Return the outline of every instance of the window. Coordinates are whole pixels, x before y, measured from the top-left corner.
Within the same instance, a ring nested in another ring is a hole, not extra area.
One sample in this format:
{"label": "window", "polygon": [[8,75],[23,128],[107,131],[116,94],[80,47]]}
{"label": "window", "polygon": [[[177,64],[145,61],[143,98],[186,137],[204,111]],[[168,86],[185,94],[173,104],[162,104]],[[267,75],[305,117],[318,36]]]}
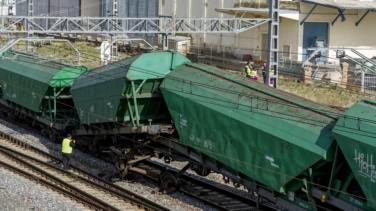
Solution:
{"label": "window", "polygon": [[286,59],[289,58],[290,58],[290,45],[283,45],[283,48],[282,57]]}

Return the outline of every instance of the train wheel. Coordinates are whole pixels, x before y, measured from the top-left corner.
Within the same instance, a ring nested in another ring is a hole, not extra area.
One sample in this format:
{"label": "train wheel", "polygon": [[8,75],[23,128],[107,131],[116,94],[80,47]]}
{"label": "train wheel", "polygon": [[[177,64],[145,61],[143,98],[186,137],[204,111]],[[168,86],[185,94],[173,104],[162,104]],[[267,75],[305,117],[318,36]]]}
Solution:
{"label": "train wheel", "polygon": [[123,169],[120,173],[120,178],[122,178],[122,179],[128,175],[128,171],[129,167],[128,165],[127,167]]}
{"label": "train wheel", "polygon": [[209,175],[211,171],[212,170],[208,168],[201,165],[196,164],[192,164],[191,162],[191,169],[195,171],[196,173],[197,174],[201,176],[205,176],[204,177]]}
{"label": "train wheel", "polygon": [[47,132],[44,127],[43,129],[42,127],[41,131],[40,131],[43,136],[47,136],[48,133]]}
{"label": "train wheel", "polygon": [[58,141],[58,134],[54,133],[50,133],[49,135],[49,139],[53,142],[57,143]]}
{"label": "train wheel", "polygon": [[117,159],[116,164],[117,169],[121,171],[124,170],[127,162],[125,159],[121,159],[120,155]]}
{"label": "train wheel", "polygon": [[36,121],[37,120],[33,119],[31,125],[33,128],[36,126]]}
{"label": "train wheel", "polygon": [[123,158],[125,157],[123,156],[118,156],[117,161],[116,159],[116,164],[115,164],[117,168],[120,172],[120,177],[123,178],[127,176],[128,172],[128,171],[130,167],[128,163],[128,160]]}
{"label": "train wheel", "polygon": [[203,176],[205,177],[209,175],[211,171],[209,168],[203,167],[199,169],[196,169],[195,171],[198,175]]}
{"label": "train wheel", "polygon": [[170,173],[166,172],[164,172],[160,177],[160,191],[166,194],[169,194],[174,192],[179,189],[179,185],[178,181],[175,176]]}
{"label": "train wheel", "polygon": [[15,120],[16,122],[17,116],[16,118],[16,113],[12,110],[9,109],[7,113],[7,117],[9,120],[14,122]]}

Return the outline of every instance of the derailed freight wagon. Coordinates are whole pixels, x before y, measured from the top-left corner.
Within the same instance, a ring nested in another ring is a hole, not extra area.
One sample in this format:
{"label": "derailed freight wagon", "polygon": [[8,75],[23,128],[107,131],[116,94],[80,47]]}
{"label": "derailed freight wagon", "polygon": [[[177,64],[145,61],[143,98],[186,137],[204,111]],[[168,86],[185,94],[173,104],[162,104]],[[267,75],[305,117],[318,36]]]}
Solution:
{"label": "derailed freight wagon", "polygon": [[70,88],[77,77],[89,70],[89,68],[70,64],[62,60],[53,59],[34,54],[18,52],[9,50],[2,55],[0,62],[1,97],[0,102],[3,106],[4,113],[11,119],[22,118],[30,118],[32,124],[40,126],[43,134],[48,135],[52,141],[58,140],[60,135],[65,135],[66,132],[75,126],[77,117],[70,93]]}
{"label": "derailed freight wagon", "polygon": [[[333,183],[335,186],[335,191],[329,191],[330,194],[334,194],[336,198],[340,198],[348,201],[352,201],[366,210],[376,210],[376,141],[376,101],[360,100],[345,112],[338,121],[333,131],[335,137],[342,152],[351,168],[343,174],[344,176],[334,178]],[[325,197],[328,203],[336,203],[333,199],[329,197]],[[348,188],[344,188],[343,184],[347,184]],[[320,192],[316,190],[316,194],[320,194]],[[357,188],[358,184],[361,188]]]}
{"label": "derailed freight wagon", "polygon": [[[122,147],[116,149],[111,146],[112,152],[117,154],[116,159],[117,166],[125,176],[130,166],[127,162],[131,160],[134,154],[137,154],[134,140],[139,140],[140,144],[150,141],[146,136],[149,134],[158,134],[163,133],[168,134],[172,126],[170,114],[162,96],[159,90],[159,86],[167,74],[178,66],[185,63],[190,63],[190,60],[178,53],[173,51],[155,51],[157,52],[146,53],[119,61],[93,70],[84,74],[76,80],[71,89],[74,103],[76,107],[80,123],[76,127],[74,134],[80,136],[85,136],[85,140],[81,139],[80,144],[85,145],[92,151],[96,153],[100,152],[106,147],[123,143]],[[114,155],[108,155],[113,159]]]}
{"label": "derailed freight wagon", "polygon": [[[338,208],[356,210],[367,210],[375,205],[366,205],[362,192],[365,186],[360,186],[357,181],[351,180],[350,167],[337,145],[334,135],[332,131],[338,119],[342,112],[269,87],[257,82],[252,82],[248,79],[210,66],[197,64],[188,64],[180,66],[167,75],[160,87],[179,135],[179,140],[175,142],[161,141],[188,156],[193,160],[228,177],[236,183],[242,184],[258,197],[274,202],[289,210],[315,210],[323,203],[324,207],[333,205]],[[359,194],[354,197],[337,197],[341,195],[347,195],[350,189]],[[355,153],[350,150],[346,156],[352,157]],[[376,152],[373,146],[368,155]],[[345,191],[340,194],[332,189]],[[375,106],[370,110],[375,111]],[[376,125],[373,121],[372,128]],[[375,115],[371,118],[376,120]]]}
{"label": "derailed freight wagon", "polygon": [[[13,118],[29,117],[54,139],[56,134],[71,132],[77,136],[78,145],[87,147],[93,153],[106,153],[114,159],[123,177],[130,170],[138,171],[136,162],[158,154],[166,158],[181,159],[189,162],[177,176],[189,167],[204,177],[213,170],[232,180],[236,184],[243,185],[262,202],[266,199],[283,209],[292,210],[315,210],[319,208],[349,210],[375,210],[375,161],[376,102],[364,100],[355,104],[344,113],[335,109],[327,107],[217,68],[202,64],[194,64],[176,51],[160,51],[143,54],[88,71],[86,67],[66,65],[62,62],[54,62],[46,59],[9,51],[5,53],[0,61],[1,99],[4,113]],[[162,188],[179,185],[176,176],[161,171],[160,179]]]}

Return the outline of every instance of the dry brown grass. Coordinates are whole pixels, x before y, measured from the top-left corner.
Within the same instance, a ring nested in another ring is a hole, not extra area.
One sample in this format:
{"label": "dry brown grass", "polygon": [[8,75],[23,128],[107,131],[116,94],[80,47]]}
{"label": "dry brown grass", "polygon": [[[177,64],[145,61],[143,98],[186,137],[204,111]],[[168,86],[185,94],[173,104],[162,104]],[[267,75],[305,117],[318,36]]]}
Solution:
{"label": "dry brown grass", "polygon": [[327,84],[318,82],[311,84],[306,84],[302,83],[298,80],[279,79],[279,89],[288,92],[292,93],[310,100],[323,104],[330,106],[341,107],[349,107],[357,101],[357,100],[365,98],[366,99],[374,99],[373,95],[365,95],[365,94],[349,90],[339,87],[335,84]]}
{"label": "dry brown grass", "polygon": [[[20,41],[12,48],[19,51],[26,51],[31,52],[45,56],[55,58],[64,59],[68,61],[72,61],[73,64],[76,64],[78,59],[77,53],[68,43],[55,41],[52,40],[51,44],[47,45],[47,44],[40,46],[33,46],[32,42]],[[92,68],[98,67],[102,65],[100,57],[100,46],[94,46],[92,42],[89,46],[85,41],[77,41],[79,42],[72,43],[76,49],[80,52],[80,64]],[[8,38],[2,38],[0,41],[0,45],[4,45],[8,40]],[[126,58],[128,55],[124,53],[119,53],[119,59]]]}
{"label": "dry brown grass", "polygon": [[[299,79],[289,78],[279,78],[279,89],[305,98],[316,102],[330,106],[345,107],[349,107],[358,100],[363,98],[368,99],[375,99],[376,94],[375,92],[366,94],[341,88],[332,84],[317,83],[311,84],[304,84]],[[33,49],[35,53],[58,58],[63,58],[67,60],[77,60],[76,53],[67,43],[57,42],[50,45],[46,45],[42,47],[34,47]],[[100,55],[100,50],[98,46],[88,45],[83,41],[79,42],[73,43],[76,48],[80,51],[80,61],[82,65],[93,68],[101,66]],[[25,49],[25,43],[21,42],[16,48]],[[0,43],[2,46],[8,39],[0,39]],[[120,54],[120,59],[127,57],[127,54]],[[236,73],[243,75],[243,72],[236,71]],[[261,76],[259,81],[262,82],[262,78]]]}
{"label": "dry brown grass", "polygon": [[[361,99],[367,99],[374,100],[376,97],[376,92],[363,93],[352,90],[345,89],[340,87],[335,84],[328,84],[320,82],[309,84],[302,83],[300,79],[284,77],[280,77],[278,81],[278,89],[291,93],[318,103],[334,107],[348,108],[352,105],[357,101]],[[244,72],[232,71],[238,74],[244,76]],[[262,77],[259,76],[259,82],[262,83]]]}

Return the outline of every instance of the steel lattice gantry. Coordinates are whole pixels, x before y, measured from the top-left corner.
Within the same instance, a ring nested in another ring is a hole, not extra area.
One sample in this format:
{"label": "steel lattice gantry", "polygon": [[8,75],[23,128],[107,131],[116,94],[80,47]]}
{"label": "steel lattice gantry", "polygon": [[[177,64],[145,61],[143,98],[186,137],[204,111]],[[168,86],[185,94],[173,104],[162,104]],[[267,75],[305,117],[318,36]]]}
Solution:
{"label": "steel lattice gantry", "polygon": [[161,34],[186,33],[240,33],[260,25],[268,22],[270,19],[266,18],[264,19],[256,18],[252,19],[236,18],[173,18],[167,17],[145,18],[130,18],[108,17],[57,17],[35,16],[0,16],[0,33],[26,33],[30,34],[39,33],[88,33],[92,34],[99,33],[119,34],[138,33],[157,33]]}
{"label": "steel lattice gantry", "polygon": [[0,3],[1,6],[10,6],[20,3],[27,1],[28,0],[1,0]]}

